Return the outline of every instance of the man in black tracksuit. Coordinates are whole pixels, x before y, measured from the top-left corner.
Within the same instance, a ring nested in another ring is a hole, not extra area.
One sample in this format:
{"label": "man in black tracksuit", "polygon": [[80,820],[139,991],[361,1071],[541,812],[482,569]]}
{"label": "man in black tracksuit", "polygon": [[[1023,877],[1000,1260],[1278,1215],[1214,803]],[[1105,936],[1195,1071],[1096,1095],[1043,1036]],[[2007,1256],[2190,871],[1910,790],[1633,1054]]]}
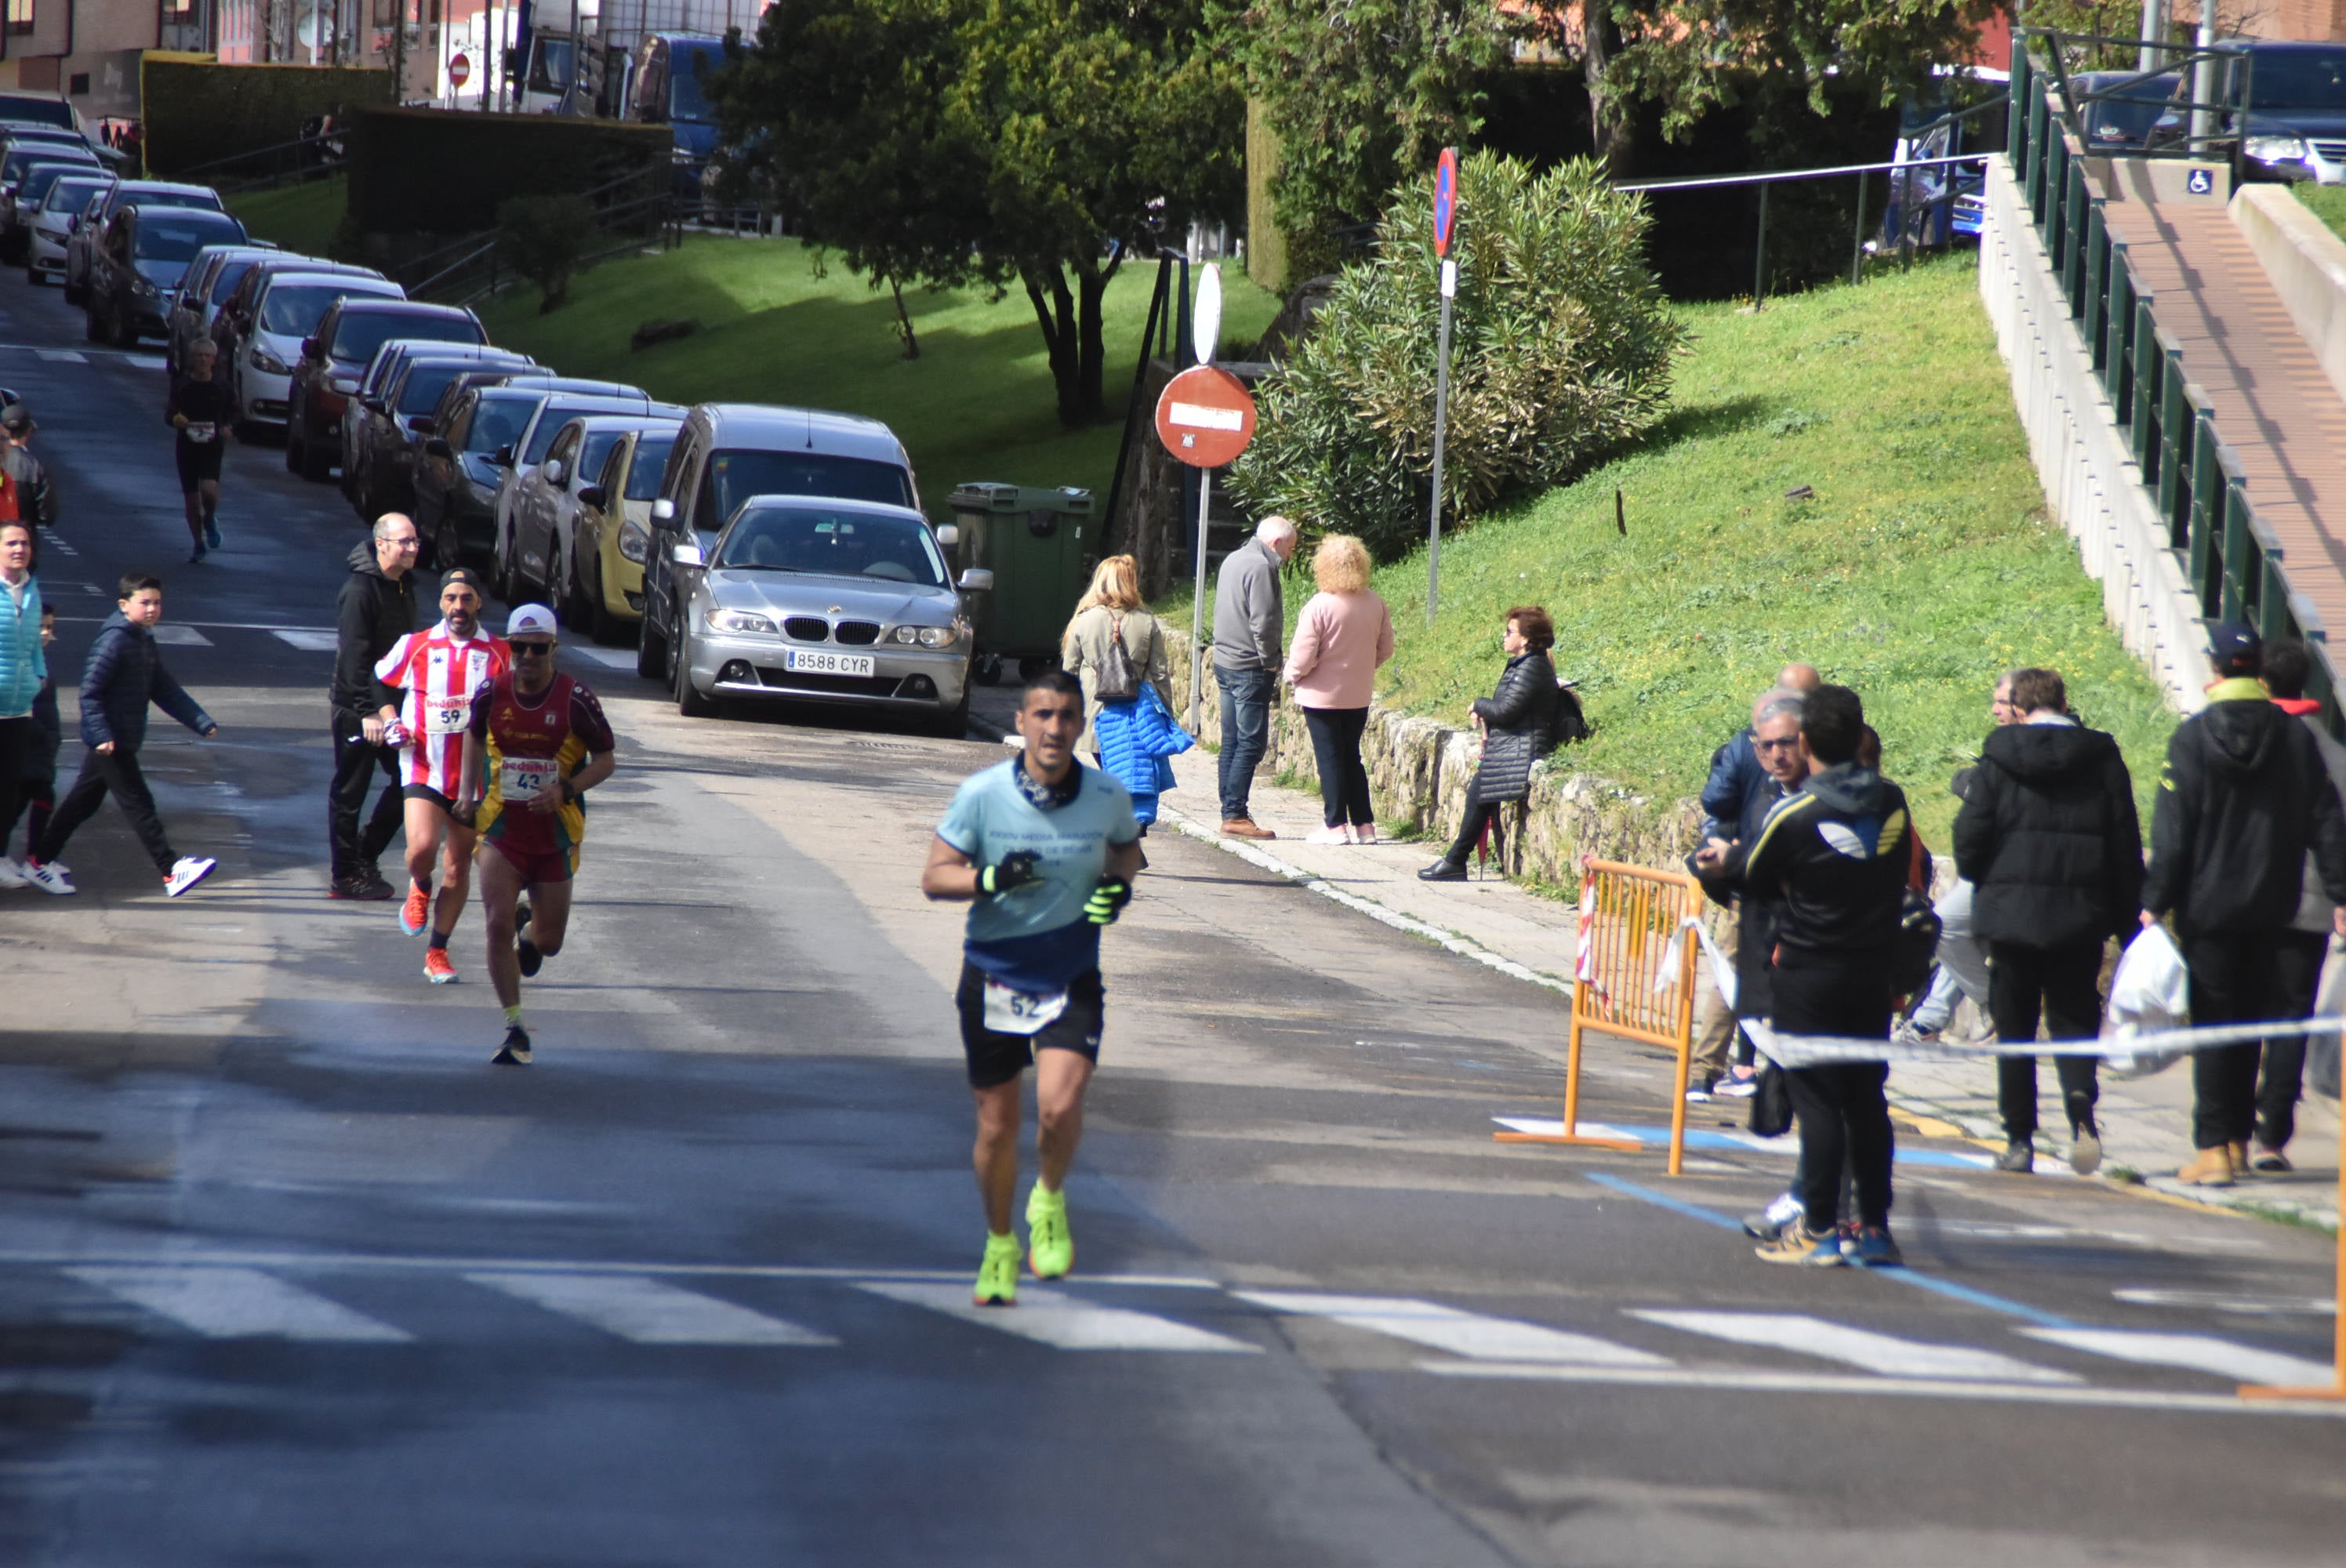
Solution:
{"label": "man in black tracksuit", "polygon": [[[374,666],[401,637],[416,629],[413,574],[419,539],[412,519],[393,512],[375,523],[371,542],[353,548],[337,605],[337,655],[331,692],[333,775],[330,796],[331,897],[382,901],[393,893],[375,864],[403,823],[403,809],[397,749],[382,744],[385,727],[398,717],[400,696],[375,677]],[[388,779],[362,833],[357,820],[378,768]]]}
{"label": "man in black tracksuit", "polygon": [[[2261,642],[2247,625],[2227,622],[2213,633],[2213,662],[2221,677],[2208,689],[2208,706],[2182,723],[2171,738],[2156,801],[2142,923],[2171,911],[2190,974],[2190,1012],[2195,1025],[2303,1018],[2310,1013],[2321,955],[2313,944],[2292,941],[2309,850],[2330,903],[2346,907],[2346,813],[2309,730],[2273,703],[2258,678]],[[2186,1184],[2229,1186],[2247,1162],[2247,1142],[2253,1129],[2260,1046],[2250,1043],[2194,1053],[2193,1141],[2199,1155],[2178,1175]],[[2334,929],[2346,933],[2346,910],[2333,915]]]}
{"label": "man in black tracksuit", "polygon": [[[1953,828],[1957,872],[1974,886],[1972,929],[1988,946],[1991,1014],[2000,1040],[2012,1044],[2035,1039],[2041,1013],[2055,1041],[2088,1041],[2099,1035],[2101,1011],[2097,983],[2106,939],[2132,935],[2139,911],[2143,875],[2140,830],[2130,775],[2112,736],[2082,728],[2068,713],[2064,683],[2056,672],[2031,667],[2010,676],[2010,703],[2017,721],[1990,731]],[[2007,1055],[1998,1059],[1999,1105],[2008,1141],[1997,1168],[2023,1174],[2032,1171],[2037,1119],[2036,1058]],[[2070,1162],[2080,1175],[2098,1169],[2102,1150],[2093,1110],[2097,1099],[2097,1057],[2061,1054],[2055,1059],[2072,1139]]]}
{"label": "man in black tracksuit", "polygon": [[[1861,699],[1846,687],[1826,685],[1808,695],[1801,720],[1801,751],[1810,768],[1805,783],[1771,812],[1755,841],[1706,853],[1752,898],[1777,901],[1770,1022],[1777,1033],[1888,1041],[1892,1004],[1890,986],[1903,895],[1918,853],[1902,789],[1855,761],[1865,729]],[[1805,1219],[1788,1226],[1758,1253],[1770,1262],[1895,1264],[1901,1259],[1888,1231],[1893,1136],[1886,1103],[1886,1061],[1822,1064],[1786,1074],[1801,1138],[1800,1171]],[[1843,1165],[1854,1174],[1860,1212],[1854,1227],[1837,1224]]]}

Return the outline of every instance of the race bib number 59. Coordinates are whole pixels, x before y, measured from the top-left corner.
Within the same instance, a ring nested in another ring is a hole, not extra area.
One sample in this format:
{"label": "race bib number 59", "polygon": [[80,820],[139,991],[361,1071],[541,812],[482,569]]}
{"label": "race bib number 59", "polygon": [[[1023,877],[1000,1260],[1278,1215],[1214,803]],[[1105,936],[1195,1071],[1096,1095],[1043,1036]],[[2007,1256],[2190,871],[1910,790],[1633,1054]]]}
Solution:
{"label": "race bib number 59", "polygon": [[472,700],[468,697],[430,699],[424,707],[424,726],[427,733],[437,735],[452,735],[464,731],[469,721]]}

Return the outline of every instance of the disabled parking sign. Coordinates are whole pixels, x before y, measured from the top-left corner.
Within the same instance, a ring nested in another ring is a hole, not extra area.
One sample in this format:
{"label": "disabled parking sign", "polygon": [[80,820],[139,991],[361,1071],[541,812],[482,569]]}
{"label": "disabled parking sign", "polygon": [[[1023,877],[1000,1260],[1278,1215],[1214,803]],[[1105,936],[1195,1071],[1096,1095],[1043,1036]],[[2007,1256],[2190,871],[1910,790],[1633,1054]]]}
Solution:
{"label": "disabled parking sign", "polygon": [[2187,179],[2187,190],[2193,195],[2207,195],[2211,193],[2213,188],[2213,178],[2211,170],[2202,168],[2189,169]]}

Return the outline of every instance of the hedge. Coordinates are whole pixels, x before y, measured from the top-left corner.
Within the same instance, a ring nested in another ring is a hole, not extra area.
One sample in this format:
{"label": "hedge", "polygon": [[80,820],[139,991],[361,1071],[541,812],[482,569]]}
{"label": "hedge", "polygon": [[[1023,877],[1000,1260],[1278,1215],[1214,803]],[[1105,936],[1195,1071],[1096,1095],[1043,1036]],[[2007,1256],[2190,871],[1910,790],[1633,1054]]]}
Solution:
{"label": "hedge", "polygon": [[[455,234],[488,229],[496,223],[498,207],[512,197],[581,193],[638,171],[657,171],[662,180],[670,166],[673,137],[668,127],[573,118],[434,109],[372,108],[358,115],[350,159],[349,209],[357,229],[369,233],[432,232]],[[647,179],[644,194],[666,188]]]}
{"label": "hedge", "polygon": [[307,117],[332,113],[342,116],[393,101],[392,76],[387,69],[277,65],[230,66],[149,57],[141,62],[141,95],[147,168],[152,175],[166,177],[298,139]]}

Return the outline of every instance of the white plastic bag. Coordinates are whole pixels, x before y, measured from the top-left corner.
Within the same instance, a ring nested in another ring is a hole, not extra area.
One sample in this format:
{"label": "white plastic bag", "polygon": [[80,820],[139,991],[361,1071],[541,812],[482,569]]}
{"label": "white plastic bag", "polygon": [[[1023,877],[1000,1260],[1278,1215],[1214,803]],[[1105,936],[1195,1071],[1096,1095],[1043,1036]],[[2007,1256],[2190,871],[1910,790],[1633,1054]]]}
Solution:
{"label": "white plastic bag", "polygon": [[[2183,957],[2163,926],[2146,927],[2124,951],[2114,976],[2108,1006],[2109,1035],[2119,1042],[2137,1036],[2188,1025],[2188,972]],[[2148,1076],[2167,1068],[2186,1053],[2114,1049],[2106,1063],[2112,1074],[2121,1079]]]}

